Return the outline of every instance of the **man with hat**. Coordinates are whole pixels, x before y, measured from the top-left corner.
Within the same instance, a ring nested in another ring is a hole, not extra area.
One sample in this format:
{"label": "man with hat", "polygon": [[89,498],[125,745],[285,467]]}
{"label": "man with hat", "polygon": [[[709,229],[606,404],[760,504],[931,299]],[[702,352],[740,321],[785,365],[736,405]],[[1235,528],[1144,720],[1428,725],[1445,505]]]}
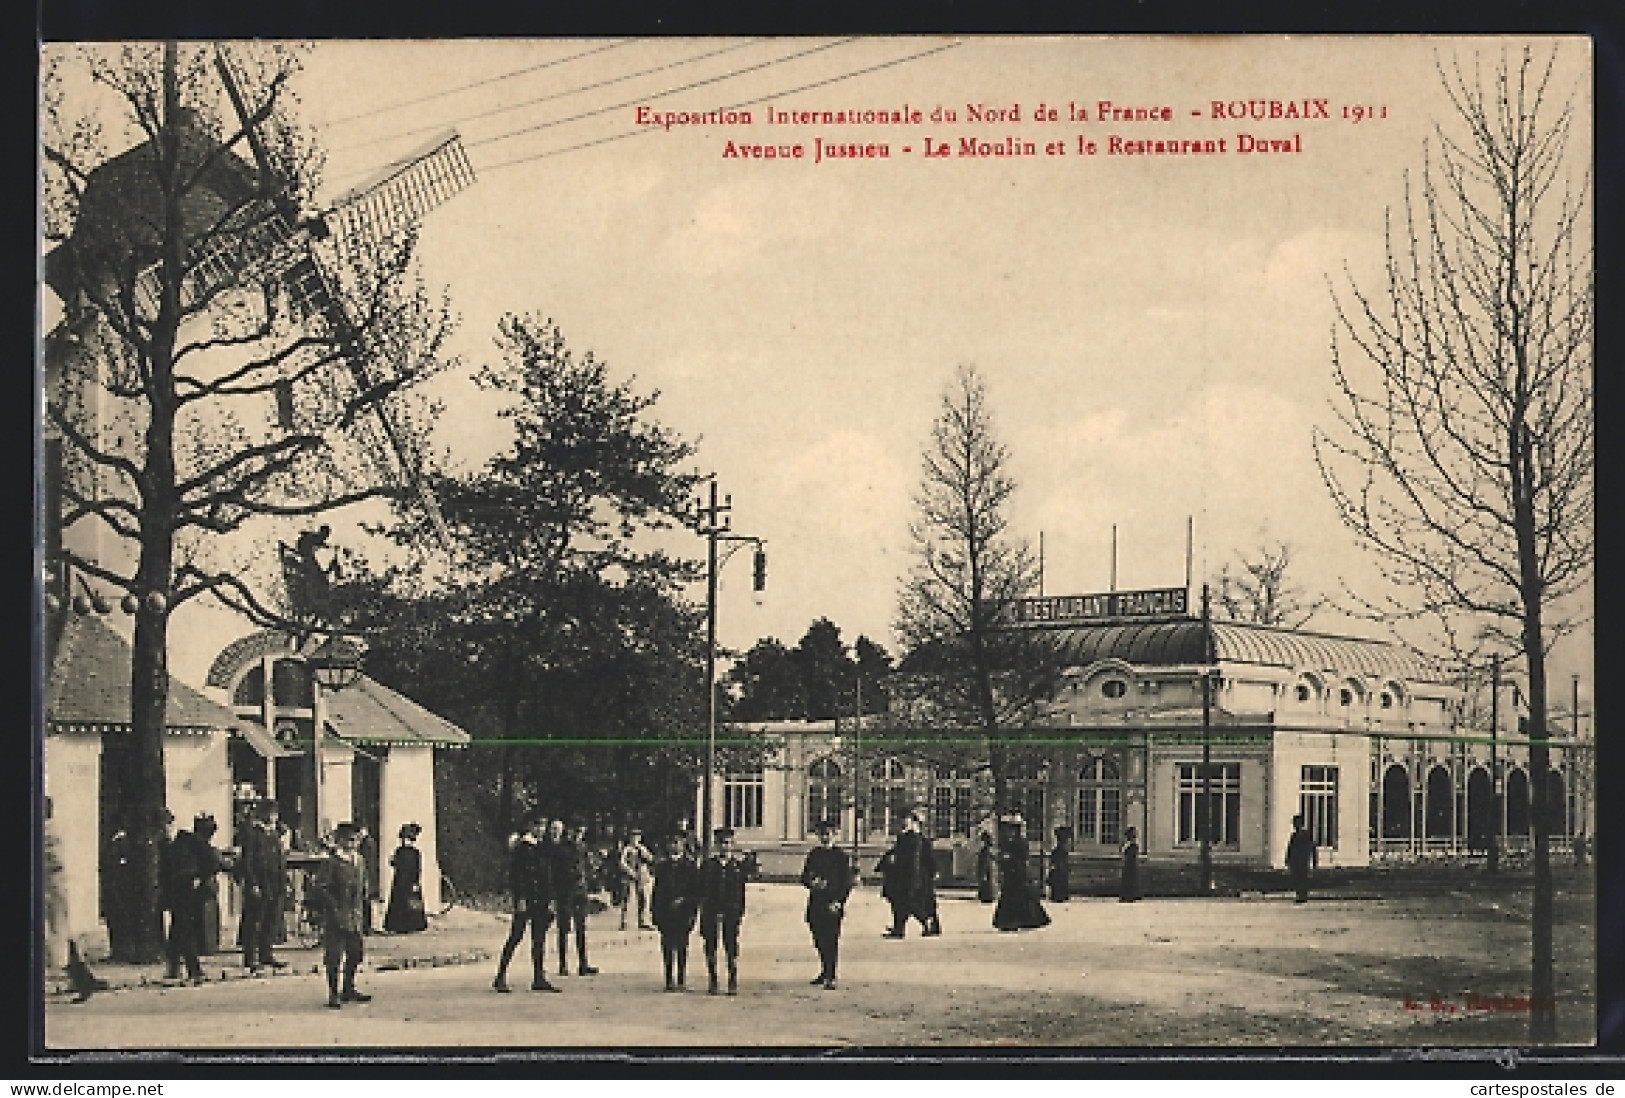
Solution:
{"label": "man with hat", "polygon": [[280,921],[287,894],[287,862],[276,826],[278,814],[277,802],[266,799],[255,803],[252,810],[253,821],[244,836],[237,871],[244,890],[243,910],[239,930],[239,943],[243,953],[243,964],[253,972],[264,966],[283,968],[287,963],[273,957],[272,946],[276,927]]}
{"label": "man with hat", "polygon": [[626,929],[628,909],[635,897],[636,904],[637,924],[639,930],[650,929],[651,924],[649,919],[651,872],[655,858],[643,842],[641,830],[634,827],[620,852],[620,866],[625,885],[620,906],[620,929]]}
{"label": "man with hat", "polygon": [[845,852],[833,844],[838,824],[824,818],[817,823],[818,845],[807,855],[800,881],[809,890],[806,916],[821,963],[820,974],[809,983],[820,984],[827,990],[835,989],[839,939],[845,904],[853,884],[852,866]]}
{"label": "man with hat", "polygon": [[545,964],[546,938],[554,919],[555,904],[551,856],[541,843],[549,823],[544,815],[533,813],[528,817],[526,829],[510,839],[510,887],[512,895],[512,912],[509,933],[500,953],[498,969],[492,985],[495,991],[506,993],[511,991],[506,979],[506,972],[512,957],[528,928],[530,932],[533,976],[532,991],[558,992],[558,988],[547,980]]}
{"label": "man with hat", "polygon": [[740,926],[745,911],[747,867],[734,845],[734,832],[727,827],[714,830],[715,852],[706,861],[702,870],[699,921],[708,973],[708,993],[718,994],[717,945],[720,937],[726,955],[728,970],[727,995],[737,995],[737,961],[739,950],[738,938]]}
{"label": "man with hat", "polygon": [[941,935],[935,890],[936,864],[931,840],[921,832],[920,812],[909,812],[903,823],[903,829],[891,850],[882,858],[880,866],[884,881],[883,895],[892,907],[893,924],[884,937],[900,939],[904,937],[908,920],[915,917],[921,924],[924,937]]}
{"label": "man with hat", "polygon": [[[361,830],[354,822],[344,821],[337,825],[333,834],[335,847],[315,875],[310,900],[321,911],[325,966],[329,993],[327,1007],[337,1009],[347,1002],[362,1003],[370,1001],[371,996],[358,991],[355,985],[355,975],[363,954],[364,907],[368,896],[364,863],[359,851]],[[339,980],[341,963],[343,978],[342,991]]]}

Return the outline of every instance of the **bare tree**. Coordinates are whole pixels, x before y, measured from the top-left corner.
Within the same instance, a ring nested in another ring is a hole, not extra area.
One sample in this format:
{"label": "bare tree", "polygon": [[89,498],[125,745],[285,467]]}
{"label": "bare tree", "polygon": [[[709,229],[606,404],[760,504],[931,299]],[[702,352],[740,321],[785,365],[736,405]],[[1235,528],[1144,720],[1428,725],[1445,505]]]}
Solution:
{"label": "bare tree", "polygon": [[384,493],[372,452],[357,436],[388,401],[399,418],[405,389],[440,367],[437,351],[449,326],[444,303],[427,294],[411,269],[411,236],[348,243],[343,257],[325,250],[325,223],[308,213],[319,157],[290,112],[286,86],[298,67],[298,52],[276,45],[231,47],[146,43],[51,51],[44,74],[42,123],[46,239],[59,242],[46,257],[46,280],[63,300],[64,321],[46,340],[47,424],[61,455],[61,529],[94,530],[111,549],[87,550],[82,535],[61,551],[71,568],[124,591],[135,618],[129,747],[114,771],[120,828],[133,840],[131,868],[108,901],[114,955],[136,961],[159,956],[158,855],[165,809],[164,751],[169,621],[178,606],[207,592],[267,623],[286,620],[244,577],[219,540],[256,520],[308,517]]}
{"label": "bare tree", "polygon": [[1297,628],[1307,623],[1327,601],[1321,597],[1310,597],[1301,587],[1289,581],[1288,572],[1293,559],[1291,546],[1283,541],[1272,544],[1261,544],[1252,558],[1238,553],[1239,569],[1234,571],[1228,562],[1221,569],[1214,586],[1214,597],[1220,614],[1228,619],[1264,625]]}
{"label": "bare tree", "polygon": [[1017,486],[1009,471],[1009,452],[997,439],[983,379],[975,367],[961,367],[946,390],[924,455],[922,479],[914,497],[915,521],[909,526],[916,560],[901,585],[895,628],[905,649],[901,676],[893,682],[911,722],[940,724],[951,735],[969,730],[977,737],[994,780],[996,808],[1006,807],[1006,773],[1013,745],[1007,730],[1032,720],[1038,706],[1053,695],[1060,669],[1060,648],[1052,634],[1011,627],[1012,601],[1037,590],[1037,564],[1028,544],[1009,532],[1008,506]]}
{"label": "bare tree", "polygon": [[[1573,102],[1551,93],[1557,53],[1539,60],[1528,49],[1500,59],[1492,75],[1441,64],[1441,78],[1455,112],[1449,127],[1437,126],[1435,151],[1425,151],[1419,186],[1407,181],[1404,210],[1388,224],[1386,279],[1376,295],[1352,285],[1339,302],[1332,351],[1341,433],[1316,435],[1316,461],[1345,522],[1376,557],[1391,584],[1388,595],[1365,603],[1369,613],[1423,644],[1471,659],[1485,644],[1506,646],[1524,661],[1528,686],[1531,773],[1544,775],[1548,769],[1546,656],[1551,642],[1583,619],[1561,613],[1566,600],[1590,583],[1593,564],[1593,265],[1589,242],[1589,176],[1564,162],[1574,117]],[[1549,843],[1552,821],[1543,780],[1534,783],[1535,831],[1531,1038],[1542,1042],[1555,1036]]]}

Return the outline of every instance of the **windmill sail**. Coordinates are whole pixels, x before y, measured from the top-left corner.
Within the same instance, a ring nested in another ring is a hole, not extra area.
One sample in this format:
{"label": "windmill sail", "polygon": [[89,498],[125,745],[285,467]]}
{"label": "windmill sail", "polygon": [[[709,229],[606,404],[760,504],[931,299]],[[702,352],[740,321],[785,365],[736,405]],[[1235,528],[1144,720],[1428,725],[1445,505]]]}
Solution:
{"label": "windmill sail", "polygon": [[399,235],[417,224],[423,216],[476,181],[459,133],[450,129],[381,169],[366,181],[337,198],[325,216],[342,260],[348,261],[355,246],[364,241],[373,243]]}

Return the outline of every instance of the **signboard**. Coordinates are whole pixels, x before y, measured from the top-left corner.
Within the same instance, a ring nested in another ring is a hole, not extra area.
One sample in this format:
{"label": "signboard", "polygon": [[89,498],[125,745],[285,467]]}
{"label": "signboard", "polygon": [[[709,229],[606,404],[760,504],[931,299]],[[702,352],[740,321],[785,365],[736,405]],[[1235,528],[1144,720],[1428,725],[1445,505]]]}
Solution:
{"label": "signboard", "polygon": [[1014,621],[1018,624],[1056,624],[1123,619],[1186,616],[1188,612],[1188,592],[1184,587],[1065,596],[1043,596],[1014,599]]}

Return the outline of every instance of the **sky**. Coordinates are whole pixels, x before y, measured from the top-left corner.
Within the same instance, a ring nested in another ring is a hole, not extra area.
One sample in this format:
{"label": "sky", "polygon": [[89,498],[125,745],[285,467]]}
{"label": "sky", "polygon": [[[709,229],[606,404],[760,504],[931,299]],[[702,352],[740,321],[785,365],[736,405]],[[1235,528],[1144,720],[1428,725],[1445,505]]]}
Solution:
{"label": "sky", "polygon": [[[434,443],[475,464],[504,444],[492,399],[469,383],[502,314],[530,311],[557,321],[570,345],[659,396],[653,415],[699,445],[698,462],[732,498],[734,530],[767,540],[769,590],[754,598],[745,558],[724,569],[717,635],[734,650],[770,634],[792,644],[818,616],[896,649],[891,627],[924,443],[956,367],[980,369],[1020,486],[1010,511],[1016,533],[1044,546],[1046,593],[1075,594],[1107,589],[1115,524],[1119,589],[1183,585],[1189,515],[1197,584],[1266,539],[1294,547],[1296,582],[1313,591],[1373,590],[1374,571],[1336,515],[1313,459],[1311,430],[1332,425],[1332,287],[1377,286],[1385,210],[1398,204],[1436,122],[1449,120],[1436,63],[1493,64],[1494,40],[1315,38],[959,39],[919,38],[328,42],[311,47],[293,90],[328,154],[323,195],[333,196],[447,126],[461,133],[478,182],[426,217],[419,250],[425,278],[447,290],[461,324],[452,344],[464,366],[436,382],[446,405]],[[767,110],[921,112],[919,123],[855,125],[768,123]],[[1113,155],[1109,138],[1226,140],[1224,155]],[[962,140],[1034,142],[1034,156],[926,158],[925,148]],[[1566,40],[1558,80],[1589,116],[1589,46]],[[1214,119],[1249,100],[1326,107],[1329,118]],[[750,110],[752,124],[639,124],[645,112]],[[1587,631],[1556,650],[1556,680],[1592,675]],[[814,141],[887,144],[889,157],[814,161]],[[802,160],[726,156],[729,146],[803,144]],[[1102,100],[1119,110],[1169,111],[1170,121],[1101,121]],[[1235,153],[1240,134],[1293,145],[1293,152]],[[1332,632],[1358,628],[1326,612],[1313,625]],[[1589,159],[1589,128],[1581,125],[1571,155]]]}

